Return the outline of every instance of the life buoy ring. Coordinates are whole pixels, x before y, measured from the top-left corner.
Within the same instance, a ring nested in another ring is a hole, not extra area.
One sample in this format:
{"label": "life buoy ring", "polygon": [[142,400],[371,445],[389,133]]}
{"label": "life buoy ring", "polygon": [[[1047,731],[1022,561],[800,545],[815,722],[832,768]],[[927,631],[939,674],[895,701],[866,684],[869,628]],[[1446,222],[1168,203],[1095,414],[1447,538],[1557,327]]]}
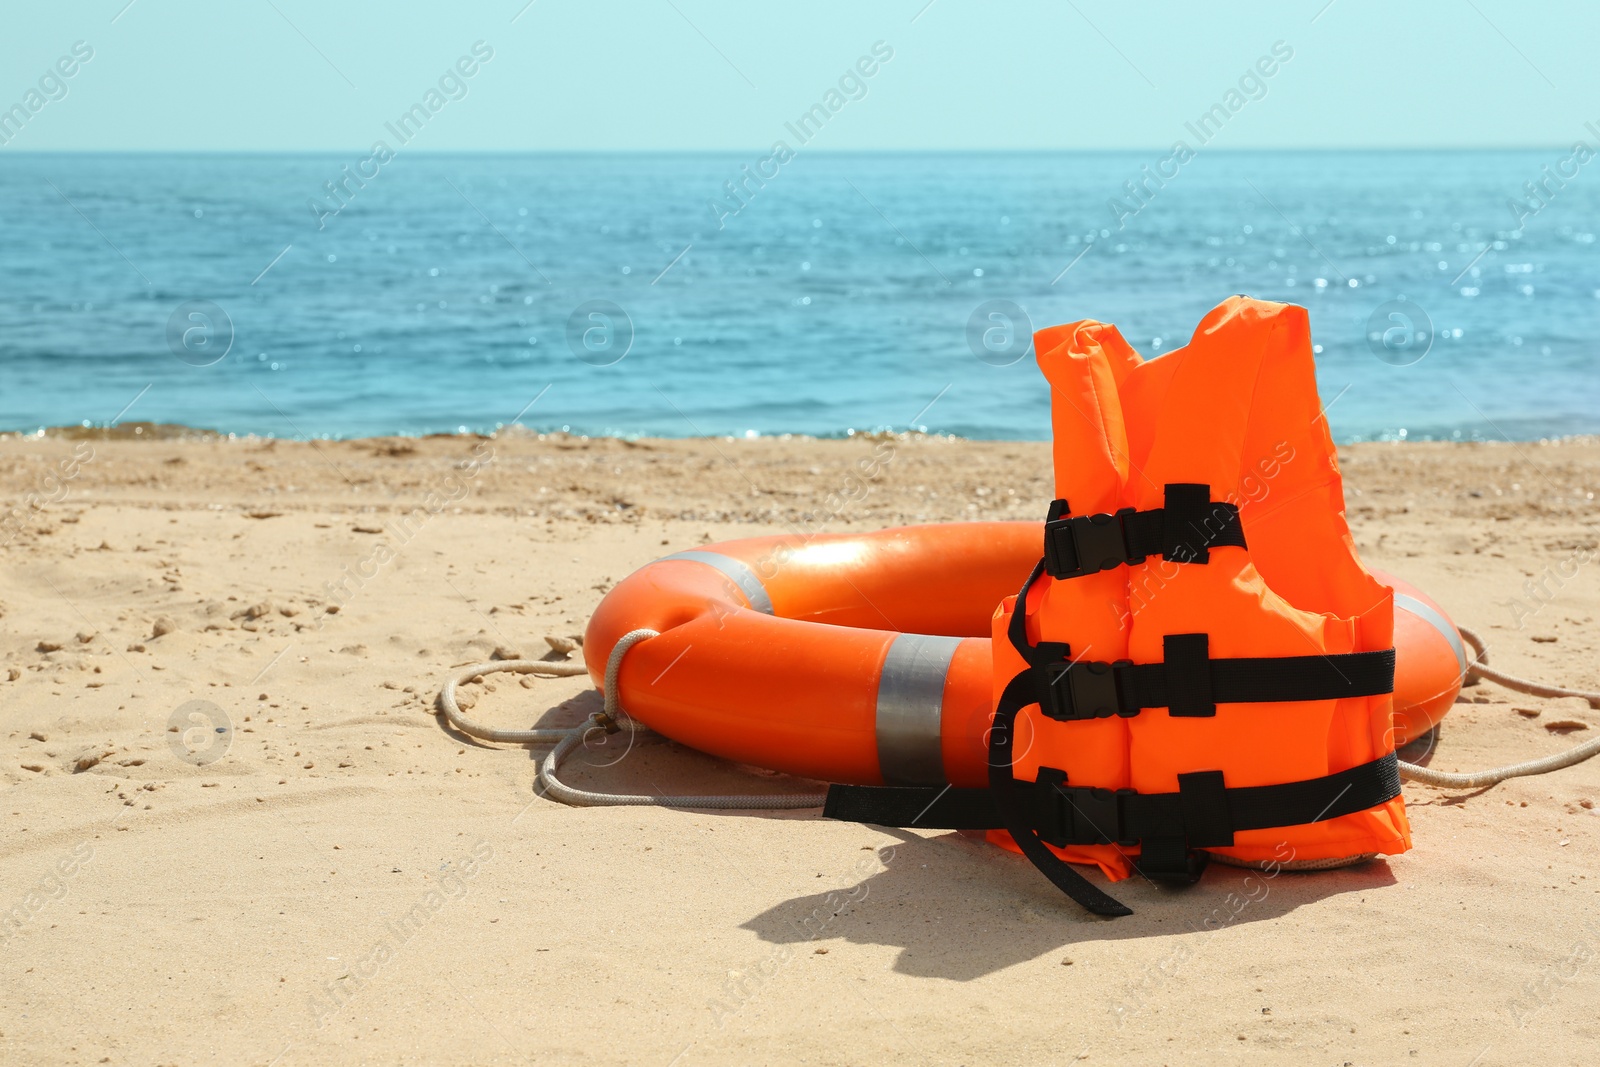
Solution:
{"label": "life buoy ring", "polygon": [[[995,604],[1016,591],[1039,557],[1041,526],[1031,522],[979,522],[893,528],[870,533],[763,537],[714,544],[661,557],[623,580],[602,599],[587,627],[583,652],[590,675],[602,687],[608,658],[619,637],[639,627],[661,632],[628,651],[618,675],[621,705],[645,725],[685,745],[727,759],[831,783],[980,786],[987,785],[987,736],[994,709],[990,636]],[[1395,744],[1400,746],[1432,729],[1453,703],[1469,663],[1460,635],[1439,606],[1408,583],[1380,574],[1395,590]]]}

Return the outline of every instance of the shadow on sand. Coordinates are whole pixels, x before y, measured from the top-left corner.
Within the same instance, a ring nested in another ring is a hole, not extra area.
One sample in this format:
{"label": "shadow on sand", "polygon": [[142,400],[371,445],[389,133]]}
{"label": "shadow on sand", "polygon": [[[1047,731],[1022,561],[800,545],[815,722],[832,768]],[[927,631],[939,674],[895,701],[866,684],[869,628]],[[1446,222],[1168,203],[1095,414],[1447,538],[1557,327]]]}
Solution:
{"label": "shadow on sand", "polygon": [[[979,833],[960,832],[925,838],[899,830],[885,830],[901,840],[879,850],[878,870],[850,889],[799,896],[760,913],[742,925],[772,944],[792,944],[841,938],[854,944],[891,946],[901,950],[894,970],[907,975],[969,981],[1078,943],[1127,940],[1182,932],[1202,942],[1208,934],[1239,924],[1273,920],[1307,903],[1344,893],[1362,892],[1396,883],[1382,859],[1358,866],[1319,872],[1264,872],[1211,864],[1197,884],[1176,890],[1158,886],[1137,875],[1107,888],[1135,914],[1111,920],[1091,916],[1052,887],[1024,858],[987,843]],[[1105,884],[1099,873],[1088,874],[1098,884]]]}

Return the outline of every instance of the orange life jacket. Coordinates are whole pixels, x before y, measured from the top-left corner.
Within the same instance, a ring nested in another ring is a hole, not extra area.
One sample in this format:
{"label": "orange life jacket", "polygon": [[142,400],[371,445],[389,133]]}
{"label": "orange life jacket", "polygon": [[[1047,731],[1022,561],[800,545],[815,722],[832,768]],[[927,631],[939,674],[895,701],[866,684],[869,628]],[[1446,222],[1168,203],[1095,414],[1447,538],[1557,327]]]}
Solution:
{"label": "orange life jacket", "polygon": [[[1036,359],[1051,387],[1056,497],[1045,526],[1044,556],[1018,596],[1004,599],[992,621],[996,711],[989,741],[990,790],[944,790],[910,825],[1004,828],[1017,847],[1069,896],[1101,915],[1128,913],[1063,861],[1096,864],[1114,881],[1137,869],[1148,878],[1192,882],[1213,852],[1241,861],[1286,864],[1406,851],[1410,846],[1390,723],[1394,674],[1392,591],[1362,567],[1346,524],[1336,455],[1317,395],[1307,313],[1300,307],[1234,297],[1205,316],[1188,345],[1147,362],[1110,325],[1086,320],[1037,332]],[[907,810],[922,799],[880,790],[887,800],[862,802],[856,817],[879,822],[870,809]]]}
{"label": "orange life jacket", "polygon": [[1362,567],[1346,524],[1336,453],[1318,400],[1306,310],[1235,296],[1207,315],[1186,347],[1146,362],[1111,325],[1084,321],[1038,332],[1036,358],[1051,387],[1057,501],[1047,522],[1045,556],[1019,598],[1008,598],[996,613],[994,643],[997,714],[991,746],[991,777],[1011,836],[1047,874],[1080,893],[1089,886],[1055,857],[1098,864],[1115,879],[1135,865],[1148,877],[1193,881],[1208,851],[1247,861],[1305,861],[1405,851],[1410,844],[1392,743],[1393,593]]}

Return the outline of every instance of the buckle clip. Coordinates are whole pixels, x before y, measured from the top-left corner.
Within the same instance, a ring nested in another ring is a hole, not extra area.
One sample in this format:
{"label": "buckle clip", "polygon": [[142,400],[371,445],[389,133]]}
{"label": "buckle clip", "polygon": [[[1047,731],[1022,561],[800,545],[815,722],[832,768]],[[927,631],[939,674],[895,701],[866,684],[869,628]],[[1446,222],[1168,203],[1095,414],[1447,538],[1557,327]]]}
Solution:
{"label": "buckle clip", "polygon": [[1121,836],[1121,814],[1119,793],[1105,788],[1089,787],[1071,787],[1061,789],[1076,843],[1095,844],[1112,844]]}
{"label": "buckle clip", "polygon": [[1037,828],[1043,840],[1057,847],[1076,845],[1134,844],[1122,839],[1122,797],[1135,794],[1131,789],[1112,790],[1098,787],[1067,786],[1064,772],[1041,767],[1036,787],[1041,791],[1043,825]]}
{"label": "buckle clip", "polygon": [[1046,573],[1055,578],[1070,578],[1099,572],[1127,563],[1141,563],[1145,557],[1129,557],[1122,518],[1136,509],[1124,508],[1114,514],[1106,513],[1057,519],[1046,522],[1044,548]]}
{"label": "buckle clip", "polygon": [[1114,714],[1128,717],[1137,713],[1137,709],[1124,710],[1121,703],[1115,668],[1132,664],[1128,659],[1114,662],[1095,661],[1059,662],[1044,665],[1047,699],[1041,702],[1041,709],[1047,717],[1060,721],[1078,721],[1109,717]]}

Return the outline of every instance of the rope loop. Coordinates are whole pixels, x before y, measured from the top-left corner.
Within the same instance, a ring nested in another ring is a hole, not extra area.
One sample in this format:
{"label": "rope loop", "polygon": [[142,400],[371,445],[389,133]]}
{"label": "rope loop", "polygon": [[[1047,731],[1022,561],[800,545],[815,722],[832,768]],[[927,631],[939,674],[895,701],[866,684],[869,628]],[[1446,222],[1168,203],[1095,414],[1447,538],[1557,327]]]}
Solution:
{"label": "rope loop", "polygon": [[627,716],[620,702],[620,671],[625,654],[638,643],[660,635],[656,630],[641,627],[623,635],[609,653],[604,678],[604,708],[573,728],[514,730],[497,730],[475,722],[461,713],[456,694],[457,686],[497,671],[558,677],[585,674],[583,665],[554,662],[517,660],[486,663],[463,668],[447,678],[438,701],[448,720],[461,732],[484,740],[516,744],[555,745],[539,764],[535,785],[540,794],[573,806],[657,806],[674,808],[771,810],[821,807],[826,797],[821,794],[768,794],[683,796],[610,793],[578,789],[561,782],[557,776],[561,763],[598,728],[610,735],[628,732],[630,745],[635,738],[652,734],[648,728]]}
{"label": "rope loop", "polygon": [[[1600,753],[1600,738],[1596,738],[1554,755],[1476,772],[1464,773],[1443,772],[1401,761],[1399,767],[1401,778],[1442,788],[1475,789],[1491,786],[1513,777],[1544,774],[1583,762]],[[1474,650],[1475,658],[1465,671],[1468,678],[1485,679],[1517,692],[1543,697],[1578,697],[1587,701],[1591,708],[1600,708],[1600,693],[1552,686],[1520,678],[1489,667],[1487,646],[1481,636],[1467,628],[1458,626],[1457,631]]]}

